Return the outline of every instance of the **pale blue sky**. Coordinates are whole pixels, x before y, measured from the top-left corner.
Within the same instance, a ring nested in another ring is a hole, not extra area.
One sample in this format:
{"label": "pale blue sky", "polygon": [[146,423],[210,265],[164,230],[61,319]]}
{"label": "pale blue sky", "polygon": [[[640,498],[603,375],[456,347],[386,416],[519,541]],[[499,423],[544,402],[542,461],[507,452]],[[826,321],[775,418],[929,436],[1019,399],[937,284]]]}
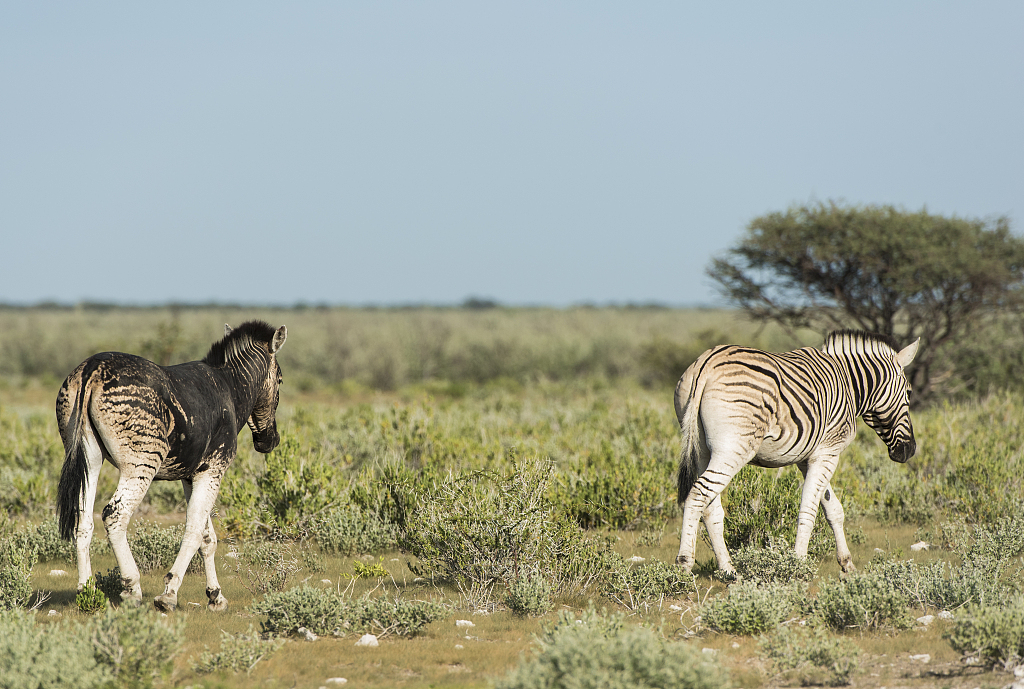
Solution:
{"label": "pale blue sky", "polygon": [[314,3],[3,3],[0,13],[0,302],[103,300],[136,303],[207,300],[250,303],[456,303],[473,294],[513,304],[650,301],[684,305],[714,303],[717,294],[704,272],[710,258],[735,243],[753,216],[814,200],[880,203],[974,217],[1009,215],[1017,232],[1024,223],[1024,2],[817,3],[381,2]]}

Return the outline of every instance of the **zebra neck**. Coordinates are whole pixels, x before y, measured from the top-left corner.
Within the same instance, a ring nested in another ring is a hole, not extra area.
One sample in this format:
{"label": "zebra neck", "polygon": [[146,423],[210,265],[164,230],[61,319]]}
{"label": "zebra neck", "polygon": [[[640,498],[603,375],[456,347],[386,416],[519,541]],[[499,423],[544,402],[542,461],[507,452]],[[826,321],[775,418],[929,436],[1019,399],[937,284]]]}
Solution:
{"label": "zebra neck", "polygon": [[245,421],[251,414],[267,376],[268,368],[266,356],[255,343],[248,342],[248,346],[239,346],[233,348],[226,354],[225,369],[232,378],[232,396],[239,422],[244,425]]}

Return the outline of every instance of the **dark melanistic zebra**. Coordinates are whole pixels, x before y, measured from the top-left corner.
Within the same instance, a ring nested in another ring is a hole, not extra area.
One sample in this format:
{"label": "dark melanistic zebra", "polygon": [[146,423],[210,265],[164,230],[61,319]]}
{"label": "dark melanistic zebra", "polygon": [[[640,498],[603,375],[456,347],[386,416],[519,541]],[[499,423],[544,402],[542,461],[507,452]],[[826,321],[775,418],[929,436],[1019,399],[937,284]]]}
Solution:
{"label": "dark melanistic zebra", "polygon": [[197,549],[201,550],[205,566],[210,610],[224,610],[228,606],[217,579],[214,561],[217,539],[210,516],[224,473],[236,455],[238,432],[248,423],[256,451],[270,453],[280,442],[276,421],[281,373],[276,357],[288,334],[284,325],[277,329],[261,321],[248,321],[234,330],[225,325],[225,337],[213,345],[204,360],[165,367],[134,355],[109,352],[94,355],[77,367],[64,382],[56,401],[57,419],[66,454],[58,489],[57,511],[61,537],[76,540],[79,590],[92,574],[89,549],[94,529],[92,517],[99,473],[105,458],[121,471],[117,488],[101,515],[122,576],[126,579],[125,599],[138,604],[142,598],[139,571],[128,546],[126,532],[129,520],[153,480],[181,480],[187,504],[185,530],[179,554],[165,578],[165,591],[154,600],[159,609],[174,610],[182,578]]}
{"label": "dark melanistic zebra", "polygon": [[699,521],[703,516],[720,570],[733,571],[723,535],[724,512],[720,495],[737,472],[748,463],[763,467],[779,467],[796,463],[804,476],[795,546],[796,555],[805,558],[819,502],[835,534],[838,561],[845,572],[855,569],[843,530],[844,510],[830,484],[840,453],[854,440],[857,416],[861,416],[886,444],[891,460],[904,463],[917,451],[908,406],[910,387],[903,370],[915,357],[920,340],[899,351],[889,338],[858,331],[837,331],[827,337],[820,351],[811,347],[777,354],[739,346],[719,346],[705,352],[685,372],[676,387],[675,406],[683,440],[678,479],[678,500],[683,509],[680,549],[676,561],[688,571],[692,568]]}

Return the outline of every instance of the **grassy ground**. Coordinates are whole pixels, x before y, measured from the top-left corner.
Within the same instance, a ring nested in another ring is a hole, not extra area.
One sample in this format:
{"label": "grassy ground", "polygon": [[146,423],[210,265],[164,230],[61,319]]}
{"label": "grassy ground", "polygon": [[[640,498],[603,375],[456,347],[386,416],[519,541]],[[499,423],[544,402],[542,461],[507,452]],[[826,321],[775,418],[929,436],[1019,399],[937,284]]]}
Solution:
{"label": "grassy ground", "polygon": [[[530,653],[532,636],[546,619],[519,618],[504,609],[484,615],[464,608],[429,626],[425,634],[411,638],[384,638],[377,648],[355,647],[356,636],[341,639],[323,638],[315,642],[291,639],[283,649],[258,664],[251,673],[197,675],[189,666],[205,649],[218,650],[222,631],[241,633],[260,620],[244,610],[255,599],[243,585],[243,575],[233,571],[231,558],[222,557],[227,548],[222,544],[218,561],[221,583],[231,606],[227,613],[210,613],[206,609],[203,574],[188,574],[179,595],[179,609],[172,614],[187,619],[186,642],[175,662],[172,686],[237,687],[320,687],[331,677],[345,677],[351,687],[484,687]],[[949,623],[936,621],[929,628],[886,633],[853,633],[848,635],[862,650],[862,671],[854,677],[854,687],[1003,687],[1009,680],[1006,674],[965,667],[942,636]],[[787,686],[786,676],[774,677],[758,655],[756,638],[704,632],[686,642],[714,651],[722,664],[730,669],[735,684],[744,687]],[[38,564],[33,575],[35,588],[53,593],[38,614],[43,623],[52,609],[65,618],[83,617],[75,605],[74,567],[64,562]],[[701,577],[699,593],[680,599],[667,599],[643,621],[661,627],[667,636],[678,637],[696,626],[697,598],[722,594],[723,584]],[[356,594],[377,587],[400,591],[402,596],[417,599],[446,599],[457,604],[459,593],[416,582],[406,567],[407,557],[395,551],[377,556],[394,580],[357,582]],[[909,545],[919,537],[915,527],[885,527],[868,522],[865,542],[852,546],[856,563],[869,561],[876,547],[901,548],[909,554]],[[674,533],[665,533],[659,545],[650,548],[635,544],[636,533],[619,531],[617,550],[624,555],[673,560],[678,544]],[[353,558],[326,557],[326,571],[318,574],[298,573],[292,584],[306,579],[316,586],[345,587],[355,559],[370,561],[364,556]],[[160,573],[143,576],[143,588],[147,601],[163,589]],[[819,579],[838,576],[838,566],[829,558],[819,566]],[[97,558],[93,567],[101,572],[115,565],[110,555]],[[943,555],[939,552],[929,551],[907,555],[923,563]],[[55,577],[48,574],[57,567],[69,570],[66,576]],[[932,656],[927,664],[910,658],[921,653]],[[474,628],[456,627],[459,619],[472,620]],[[702,543],[698,558],[711,557]],[[584,601],[567,601],[577,610]],[[615,606],[607,601],[595,600],[595,605]]]}

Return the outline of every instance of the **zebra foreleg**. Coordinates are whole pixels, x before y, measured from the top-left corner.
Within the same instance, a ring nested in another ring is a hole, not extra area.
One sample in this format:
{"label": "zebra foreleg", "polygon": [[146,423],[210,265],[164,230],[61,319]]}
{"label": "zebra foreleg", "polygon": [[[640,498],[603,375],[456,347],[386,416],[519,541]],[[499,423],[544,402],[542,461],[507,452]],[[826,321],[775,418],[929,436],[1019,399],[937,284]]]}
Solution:
{"label": "zebra foreleg", "polygon": [[[212,517],[208,517],[206,527],[202,535],[202,541],[199,548],[203,558],[207,582],[208,609],[212,611],[226,611],[228,606],[228,601],[222,594],[215,568],[215,555],[217,547],[217,536],[212,521]],[[190,502],[192,491],[192,481],[185,479],[182,483],[184,490],[186,504]]]}
{"label": "zebra foreleg", "polygon": [[845,536],[844,527],[845,515],[844,510],[833,488],[828,484],[819,502],[832,529],[835,537],[837,549],[837,560],[845,574],[856,570]]}
{"label": "zebra foreleg", "polygon": [[[217,610],[227,609],[227,601],[220,592],[215,573],[212,578],[216,588],[211,592],[210,583],[211,579],[210,574],[213,569],[213,552],[215,552],[215,539],[212,552],[209,544],[204,544],[204,536],[212,532],[210,516],[219,488],[220,476],[202,475],[194,479],[192,493],[187,505],[185,529],[180,550],[170,570],[164,577],[165,591],[154,599],[156,607],[165,611],[175,610],[177,603],[177,594],[184,575],[192,559],[200,547],[204,547],[204,564],[207,568],[208,594],[211,608]],[[209,551],[209,560],[205,558]]]}

